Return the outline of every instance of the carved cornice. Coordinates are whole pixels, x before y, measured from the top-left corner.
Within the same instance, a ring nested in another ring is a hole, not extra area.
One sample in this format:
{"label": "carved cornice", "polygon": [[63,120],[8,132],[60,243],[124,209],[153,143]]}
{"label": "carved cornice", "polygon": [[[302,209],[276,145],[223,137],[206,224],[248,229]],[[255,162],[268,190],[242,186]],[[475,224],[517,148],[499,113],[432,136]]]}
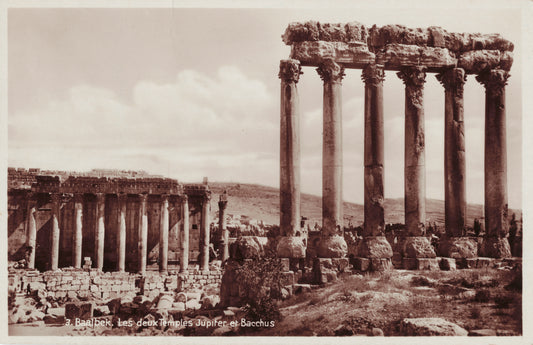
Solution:
{"label": "carved cornice", "polygon": [[425,82],[426,74],[426,67],[422,66],[414,66],[412,67],[404,67],[397,73],[398,77],[402,80],[407,87],[422,88]]}
{"label": "carved cornice", "polygon": [[464,69],[460,68],[454,68],[441,72],[436,75],[437,80],[443,85],[446,90],[451,91],[458,90],[462,90],[464,85],[466,81],[466,75]]}
{"label": "carved cornice", "polygon": [[476,80],[482,84],[485,88],[487,93],[492,96],[499,96],[501,95],[510,76],[509,72],[502,70],[498,69],[494,69],[480,74],[476,76]]}
{"label": "carved cornice", "polygon": [[280,60],[280,70],[278,76],[283,81],[288,83],[293,82],[297,83],[299,80],[299,76],[304,73],[302,72],[300,62],[297,60],[291,59],[286,60]]}
{"label": "carved cornice", "polygon": [[383,82],[385,78],[384,66],[382,65],[369,64],[363,69],[362,74],[362,79],[365,83],[366,85],[371,86],[376,86],[383,83]]}
{"label": "carved cornice", "polygon": [[345,75],[343,66],[338,64],[332,59],[326,59],[321,63],[317,69],[316,69],[321,79],[325,82],[341,82]]}

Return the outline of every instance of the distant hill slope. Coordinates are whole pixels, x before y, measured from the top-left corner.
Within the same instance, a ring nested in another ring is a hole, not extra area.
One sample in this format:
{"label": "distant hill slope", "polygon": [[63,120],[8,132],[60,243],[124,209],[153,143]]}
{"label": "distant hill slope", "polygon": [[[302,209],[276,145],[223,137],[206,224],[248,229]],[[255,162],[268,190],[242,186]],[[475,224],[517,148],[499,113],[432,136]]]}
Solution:
{"label": "distant hill slope", "polygon": [[[246,215],[254,219],[262,220],[270,224],[279,224],[279,189],[255,184],[209,182],[209,186],[213,193],[211,201],[213,218],[218,211],[217,202],[220,194],[226,189],[228,194],[227,214]],[[316,222],[321,225],[321,197],[308,194],[301,194],[301,215],[310,218],[308,222],[312,225]],[[385,223],[404,223],[404,205],[403,198],[385,200]],[[426,199],[426,212],[428,221],[435,222],[440,225],[444,225],[444,200]],[[363,223],[363,205],[348,202],[344,202],[344,212],[345,226],[350,220],[355,227]],[[467,204],[467,225],[472,226],[475,218],[481,218],[483,213],[483,206],[476,204]],[[520,218],[521,210],[510,210],[509,215],[514,212]]]}

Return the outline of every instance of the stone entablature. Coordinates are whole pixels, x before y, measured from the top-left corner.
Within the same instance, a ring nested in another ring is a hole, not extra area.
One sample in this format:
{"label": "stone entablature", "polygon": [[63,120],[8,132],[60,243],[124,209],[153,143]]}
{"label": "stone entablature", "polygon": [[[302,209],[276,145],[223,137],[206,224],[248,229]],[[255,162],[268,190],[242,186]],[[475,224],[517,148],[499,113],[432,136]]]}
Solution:
{"label": "stone entablature", "polygon": [[492,69],[498,69],[509,71],[513,62],[513,43],[498,34],[460,33],[449,32],[439,27],[419,28],[410,28],[400,25],[373,26],[369,27],[357,22],[342,24],[338,23],[332,24],[309,21],[304,23],[290,23],[283,36],[284,43],[291,46],[290,58],[299,60],[303,66],[318,66],[325,58],[330,58],[347,68],[363,68],[369,64],[383,65],[386,70],[398,70],[403,67],[424,65],[431,72],[437,72],[445,68],[463,68],[467,74],[475,74]]}

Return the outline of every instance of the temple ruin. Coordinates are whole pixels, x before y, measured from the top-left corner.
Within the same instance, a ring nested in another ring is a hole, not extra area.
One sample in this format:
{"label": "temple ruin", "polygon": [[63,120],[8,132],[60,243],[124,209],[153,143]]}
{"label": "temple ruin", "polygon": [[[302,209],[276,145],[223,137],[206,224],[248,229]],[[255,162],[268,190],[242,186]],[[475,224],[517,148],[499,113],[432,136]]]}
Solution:
{"label": "temple ruin", "polygon": [[[343,237],[342,182],[342,82],[346,68],[361,69],[365,86],[364,109],[364,239],[358,249],[359,257],[355,264],[377,270],[390,268],[393,252],[384,235],[384,172],[383,85],[386,70],[394,70],[405,85],[405,222],[408,236],[403,241],[402,257],[404,268],[422,268],[433,264],[437,254],[450,258],[473,258],[479,256],[502,258],[511,256],[508,238],[508,226],[505,105],[505,89],[513,59],[513,44],[498,34],[474,34],[449,32],[439,27],[413,29],[398,25],[375,26],[369,27],[359,23],[332,24],[310,21],[303,23],[291,23],[282,36],[283,42],[291,47],[290,59],[280,61],[281,97],[280,155],[280,231],[284,237],[278,247],[279,257],[300,258],[305,256],[305,246],[298,234],[300,230],[300,160],[299,103],[297,85],[304,66],[314,67],[323,81],[323,160],[322,180],[323,220],[316,267],[321,267],[346,256],[347,246]],[[436,253],[425,234],[426,215],[425,208],[425,147],[423,94],[427,73],[434,73],[444,88],[445,106],[445,216],[446,238],[442,240]],[[474,239],[465,236],[466,203],[465,190],[465,150],[463,98],[463,88],[468,74],[476,75],[475,79],[485,87],[485,223],[486,235],[480,254]]]}
{"label": "temple ruin", "polygon": [[[36,268],[42,271],[66,267],[81,268],[83,258],[90,259],[89,266],[100,270],[109,271],[145,273],[151,251],[159,255],[152,260],[158,263],[159,271],[167,273],[169,261],[178,264],[182,272],[187,271],[189,261],[199,262],[200,271],[209,271],[210,218],[210,199],[211,193],[207,184],[181,184],[176,180],[165,178],[114,178],[83,176],[58,176],[46,175],[20,169],[10,169],[8,173],[9,185],[8,195],[9,203],[9,260],[26,258],[28,268]],[[19,232],[19,236],[11,236]]]}

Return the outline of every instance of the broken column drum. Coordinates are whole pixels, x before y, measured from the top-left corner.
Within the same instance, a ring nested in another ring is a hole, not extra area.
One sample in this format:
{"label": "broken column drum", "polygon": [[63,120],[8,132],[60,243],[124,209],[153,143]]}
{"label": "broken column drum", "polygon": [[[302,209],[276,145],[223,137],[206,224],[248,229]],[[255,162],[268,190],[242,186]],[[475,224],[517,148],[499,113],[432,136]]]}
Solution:
{"label": "broken column drum", "polygon": [[[438,73],[437,79],[445,86],[445,152],[446,224],[447,238],[470,243],[464,233],[466,214],[463,88],[467,74],[476,74],[478,79],[486,88],[485,199],[487,234],[485,250],[489,256],[504,257],[508,255],[507,228],[507,200],[504,88],[513,60],[512,54],[513,44],[498,34],[463,34],[449,32],[439,27],[409,28],[399,25],[374,26],[370,27],[354,22],[343,24],[309,21],[304,23],[290,23],[282,37],[284,42],[291,47],[290,60],[293,65],[317,67],[324,84],[323,179],[323,243],[333,235],[342,234],[342,181],[341,112],[341,82],[345,68],[363,69],[363,79],[365,83],[365,192],[365,221],[363,233],[366,240],[381,237],[384,231],[383,150],[383,84],[384,70],[396,71],[405,84],[405,218],[407,237],[403,244],[403,256],[407,258],[429,258],[437,256],[426,235],[425,186],[425,149],[423,87],[427,73]],[[283,126],[287,99],[282,81],[282,112],[281,143],[288,137],[287,129]],[[280,159],[281,173],[280,181],[289,180],[294,170],[286,170],[287,160],[282,151]],[[477,251],[458,252],[449,245],[444,255],[464,257],[477,255]],[[338,254],[330,253],[322,243],[317,250],[318,257],[333,257]],[[370,257],[372,252],[363,250],[362,256]],[[286,212],[287,205],[282,203],[280,212]],[[287,192],[283,190],[279,192],[283,200]]]}

